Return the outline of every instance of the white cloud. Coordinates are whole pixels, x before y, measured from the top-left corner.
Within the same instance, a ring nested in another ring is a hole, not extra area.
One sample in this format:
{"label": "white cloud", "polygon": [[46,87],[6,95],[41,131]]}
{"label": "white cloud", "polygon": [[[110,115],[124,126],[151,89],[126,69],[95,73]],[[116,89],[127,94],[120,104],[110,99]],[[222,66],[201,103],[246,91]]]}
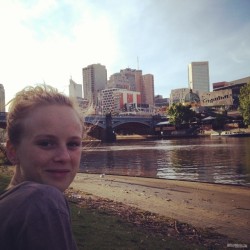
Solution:
{"label": "white cloud", "polygon": [[155,1],[151,0],[139,1],[140,0],[116,1],[66,0],[62,1],[50,0],[22,0],[8,1],[0,0],[0,28],[1,32],[0,49],[0,83],[5,85],[7,100],[17,91],[29,84],[39,83],[44,81],[67,93],[70,75],[77,83],[82,83],[82,68],[94,63],[100,63],[106,66],[108,71],[108,76],[126,67],[137,68],[137,57],[139,57],[139,64],[144,73],[151,73],[155,75],[155,90],[157,94],[168,96],[172,88],[186,87],[187,81],[187,64],[193,61],[208,60],[210,65],[210,76],[211,82],[227,80],[232,80],[250,75],[249,65],[250,61],[249,33],[250,21],[246,6],[250,4],[245,0],[241,0],[242,5],[237,5],[237,14],[235,10],[235,0],[220,1],[206,0],[201,1],[193,0],[191,5],[190,1],[170,0]]}
{"label": "white cloud", "polygon": [[70,38],[66,34],[58,33],[55,31],[51,32],[49,37],[41,38],[39,41],[36,36],[35,31],[26,25],[34,15],[37,19],[53,6],[55,6],[55,2],[51,0],[50,4],[43,5],[43,1],[39,1],[37,5],[33,5],[29,10],[20,5],[10,5],[6,6],[8,14],[15,9],[15,15],[11,18],[7,17],[3,20],[9,25],[5,29],[4,33],[5,35],[1,42],[0,53],[5,60],[1,60],[0,65],[2,70],[1,81],[5,85],[7,99],[14,93],[28,84],[40,83],[44,81],[66,92],[67,92],[68,81],[71,75],[77,82],[82,83],[81,69],[86,66],[93,63],[101,63],[105,65],[112,65],[117,58],[116,54],[119,51],[112,25],[108,17],[101,15],[97,17],[93,12],[88,12],[86,8],[83,17],[72,27]]}

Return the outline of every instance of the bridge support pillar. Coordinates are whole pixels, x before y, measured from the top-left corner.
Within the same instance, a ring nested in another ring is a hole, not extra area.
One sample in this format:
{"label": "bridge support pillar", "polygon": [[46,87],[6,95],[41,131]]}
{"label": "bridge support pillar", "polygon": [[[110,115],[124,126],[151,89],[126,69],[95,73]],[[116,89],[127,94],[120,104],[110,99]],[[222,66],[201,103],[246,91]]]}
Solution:
{"label": "bridge support pillar", "polygon": [[116,140],[116,136],[113,130],[112,123],[112,118],[111,114],[107,114],[106,117],[106,129],[103,130],[102,141],[103,142],[112,143],[110,142],[115,142]]}

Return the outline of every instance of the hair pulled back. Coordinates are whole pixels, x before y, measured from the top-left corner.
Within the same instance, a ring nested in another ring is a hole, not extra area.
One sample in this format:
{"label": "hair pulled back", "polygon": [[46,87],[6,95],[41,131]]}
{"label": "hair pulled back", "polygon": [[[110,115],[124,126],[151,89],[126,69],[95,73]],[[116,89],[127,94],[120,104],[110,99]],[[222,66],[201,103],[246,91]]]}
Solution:
{"label": "hair pulled back", "polygon": [[52,87],[48,85],[42,84],[44,85],[38,85],[34,87],[30,86],[26,87],[22,90],[16,94],[16,95],[9,103],[9,109],[7,119],[7,135],[10,142],[14,145],[18,145],[24,128],[23,125],[23,121],[29,114],[32,111],[36,108],[48,105],[60,105],[67,106],[73,109],[76,113],[80,121],[82,120],[80,112],[78,106],[75,101],[61,93],[59,93],[57,89]]}

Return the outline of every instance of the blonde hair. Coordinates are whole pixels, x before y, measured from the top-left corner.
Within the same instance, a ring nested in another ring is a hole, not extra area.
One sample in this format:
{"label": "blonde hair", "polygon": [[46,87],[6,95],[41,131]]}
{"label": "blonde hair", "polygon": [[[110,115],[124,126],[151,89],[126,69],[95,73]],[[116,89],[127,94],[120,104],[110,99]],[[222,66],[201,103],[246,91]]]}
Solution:
{"label": "blonde hair", "polygon": [[14,145],[19,145],[21,135],[23,131],[23,126],[22,122],[29,114],[33,110],[38,107],[46,105],[60,105],[67,106],[71,108],[75,111],[81,122],[82,122],[81,114],[78,106],[74,100],[68,97],[61,93],[59,93],[57,89],[52,87],[48,85],[42,84],[44,85],[38,85],[34,87],[29,86],[20,91],[16,95],[9,103],[9,109],[7,117],[7,134],[9,141]]}

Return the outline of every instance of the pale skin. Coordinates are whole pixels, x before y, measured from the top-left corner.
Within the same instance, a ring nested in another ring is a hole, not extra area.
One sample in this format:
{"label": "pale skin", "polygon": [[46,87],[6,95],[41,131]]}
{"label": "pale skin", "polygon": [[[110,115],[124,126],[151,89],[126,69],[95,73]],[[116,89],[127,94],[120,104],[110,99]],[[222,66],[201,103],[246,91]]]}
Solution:
{"label": "pale skin", "polygon": [[16,166],[16,170],[14,176],[11,181],[10,186],[14,186],[24,181],[32,181],[53,186],[63,192],[72,182],[78,170],[80,162],[81,156],[82,126],[79,118],[74,110],[70,107],[63,105],[45,105],[47,106],[38,107],[28,114],[27,118],[23,119],[24,130],[21,135],[21,139],[19,144],[15,146],[9,141],[7,143],[7,153],[9,158]]}

